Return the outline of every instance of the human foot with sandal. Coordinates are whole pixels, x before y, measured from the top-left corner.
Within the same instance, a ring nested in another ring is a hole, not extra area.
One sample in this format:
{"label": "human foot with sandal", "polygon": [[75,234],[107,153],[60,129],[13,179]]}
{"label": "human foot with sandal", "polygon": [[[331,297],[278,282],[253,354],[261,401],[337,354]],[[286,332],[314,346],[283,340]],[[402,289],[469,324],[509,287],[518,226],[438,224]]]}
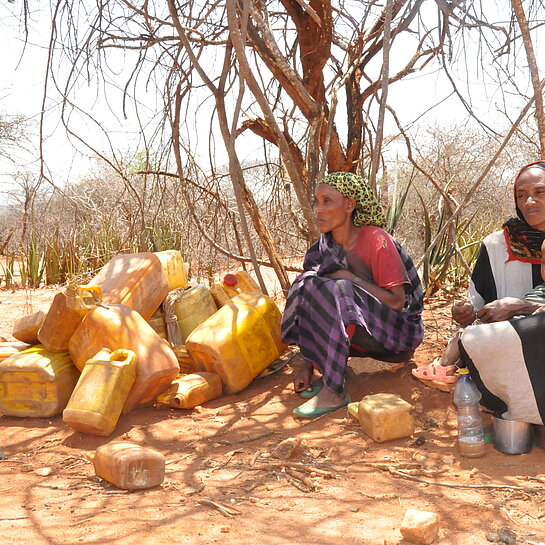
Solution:
{"label": "human foot with sandal", "polygon": [[339,394],[334,393],[326,387],[324,388],[321,380],[315,382],[312,380],[314,376],[314,367],[312,363],[305,360],[294,378],[294,390],[303,398],[308,400],[302,405],[298,407],[293,411],[296,416],[303,418],[315,418],[337,410],[347,405],[351,400],[350,395],[346,392]]}
{"label": "human foot with sandal", "polygon": [[444,391],[451,391],[452,385],[456,383],[458,378],[456,374],[456,364],[459,359],[458,342],[459,332],[454,337],[450,339],[444,354],[429,364],[412,369],[412,374],[417,378],[424,381],[429,381],[434,386]]}
{"label": "human foot with sandal", "polygon": [[438,383],[441,385],[448,385],[453,384],[457,381],[456,370],[456,366],[451,364],[443,365],[441,362],[441,358],[436,358],[432,363],[412,369],[412,373],[416,378],[427,381]]}

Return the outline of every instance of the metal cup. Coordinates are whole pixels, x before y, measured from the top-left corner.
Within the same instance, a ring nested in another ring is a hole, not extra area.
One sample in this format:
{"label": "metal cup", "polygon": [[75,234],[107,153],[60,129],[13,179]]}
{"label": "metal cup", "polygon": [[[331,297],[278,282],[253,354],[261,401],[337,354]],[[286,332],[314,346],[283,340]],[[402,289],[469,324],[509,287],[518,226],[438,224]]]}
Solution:
{"label": "metal cup", "polygon": [[521,422],[492,417],[493,428],[494,432],[494,446],[496,450],[506,454],[523,454],[529,452],[532,447],[532,427],[530,423],[525,422]]}

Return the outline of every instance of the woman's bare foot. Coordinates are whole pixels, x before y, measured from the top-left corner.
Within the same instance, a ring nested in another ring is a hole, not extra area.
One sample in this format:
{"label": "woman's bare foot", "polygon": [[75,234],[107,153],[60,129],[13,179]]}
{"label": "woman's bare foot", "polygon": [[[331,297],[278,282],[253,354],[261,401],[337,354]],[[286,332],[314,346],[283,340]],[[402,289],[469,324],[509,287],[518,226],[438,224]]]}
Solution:
{"label": "woman's bare foot", "polygon": [[302,359],[302,363],[296,372],[294,379],[294,390],[296,393],[300,393],[304,391],[308,391],[312,390],[311,383],[314,371],[314,367],[312,363],[308,360]]}

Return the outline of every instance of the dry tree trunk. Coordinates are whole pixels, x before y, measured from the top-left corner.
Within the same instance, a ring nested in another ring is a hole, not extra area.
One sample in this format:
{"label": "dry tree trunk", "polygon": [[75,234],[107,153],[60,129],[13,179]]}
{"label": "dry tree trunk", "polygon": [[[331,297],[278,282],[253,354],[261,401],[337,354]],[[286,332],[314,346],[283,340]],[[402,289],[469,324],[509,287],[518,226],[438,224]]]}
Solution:
{"label": "dry tree trunk", "polygon": [[520,28],[530,71],[535,100],[535,116],[538,129],[540,144],[540,158],[545,160],[545,116],[543,100],[543,93],[539,75],[539,71],[533,45],[531,38],[527,19],[524,12],[521,0],[511,0],[512,6]]}
{"label": "dry tree trunk", "polygon": [[384,122],[388,91],[389,79],[390,38],[393,6],[392,0],[387,0],[385,11],[383,47],[383,61],[381,73],[382,86],[376,135],[371,164],[371,169],[369,177],[369,184],[376,193],[376,175],[378,171],[382,148]]}
{"label": "dry tree trunk", "polygon": [[[263,219],[251,193],[244,182],[241,166],[234,145],[234,128],[230,130],[226,115],[223,86],[226,79],[226,71],[225,68],[220,79],[221,83],[219,88],[210,80],[193,53],[177,16],[176,7],[173,0],[169,0],[169,9],[182,44],[185,48],[201,78],[214,95],[219,115],[220,127],[223,139],[229,155],[229,170],[234,189],[237,196],[237,202],[245,207],[252,220],[255,229],[258,234],[278,278],[280,284],[285,294],[289,290],[290,282],[284,265],[278,253],[273,239]],[[245,232],[256,274],[262,289],[266,289],[253,248],[249,233]],[[227,50],[225,60],[226,69],[231,51]],[[245,222],[244,210],[240,207],[241,222]],[[234,40],[235,44],[239,36],[235,33]]]}

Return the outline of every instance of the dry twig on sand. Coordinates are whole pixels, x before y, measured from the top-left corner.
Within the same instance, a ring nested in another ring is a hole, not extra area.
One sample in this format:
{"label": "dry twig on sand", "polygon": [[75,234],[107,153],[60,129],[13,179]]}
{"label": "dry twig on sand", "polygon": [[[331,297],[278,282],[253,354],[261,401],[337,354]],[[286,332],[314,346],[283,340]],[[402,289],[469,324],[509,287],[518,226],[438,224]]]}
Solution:
{"label": "dry twig on sand", "polygon": [[246,443],[254,441],[262,438],[267,437],[277,432],[275,431],[269,431],[262,434],[255,436],[248,437],[244,439],[233,441],[218,440],[214,441],[216,443],[226,445],[230,445],[242,443]]}
{"label": "dry twig on sand", "polygon": [[203,505],[215,508],[223,515],[231,519],[234,515],[242,514],[239,510],[221,503],[215,501],[210,498],[202,498],[196,503]]}
{"label": "dry twig on sand", "polygon": [[492,490],[497,489],[505,489],[518,490],[530,493],[542,492],[545,491],[545,487],[530,488],[512,485],[488,484],[473,484],[451,483],[430,480],[417,477],[398,470],[391,467],[378,467],[378,469],[387,470],[392,474],[403,478],[427,484],[455,488],[480,489],[488,489]]}

